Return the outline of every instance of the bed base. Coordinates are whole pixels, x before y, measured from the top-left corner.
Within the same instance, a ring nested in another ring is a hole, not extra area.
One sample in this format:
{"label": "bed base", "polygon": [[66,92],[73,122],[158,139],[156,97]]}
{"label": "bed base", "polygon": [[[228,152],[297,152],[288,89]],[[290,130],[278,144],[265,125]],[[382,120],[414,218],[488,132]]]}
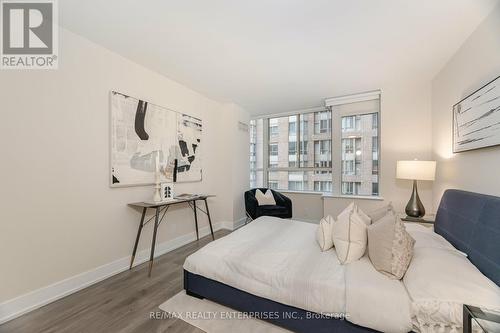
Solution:
{"label": "bed base", "polygon": [[329,333],[333,332],[337,333],[355,333],[378,332],[373,330],[353,324],[344,319],[336,319],[305,310],[283,304],[248,293],[219,282],[184,270],[184,287],[186,294],[195,297],[202,299],[204,298],[239,311],[250,313],[274,324],[295,332],[306,333]]}

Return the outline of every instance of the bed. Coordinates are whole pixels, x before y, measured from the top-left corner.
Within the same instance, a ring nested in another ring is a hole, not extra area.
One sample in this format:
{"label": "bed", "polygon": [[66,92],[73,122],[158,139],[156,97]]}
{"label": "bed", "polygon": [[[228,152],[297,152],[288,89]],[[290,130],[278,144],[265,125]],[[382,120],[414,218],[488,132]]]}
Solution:
{"label": "bed", "polygon": [[[225,237],[209,244],[187,258],[184,267],[184,286],[188,295],[211,300],[240,311],[249,312],[255,316],[296,332],[407,332],[412,330],[411,303],[403,281],[388,279],[374,269],[367,256],[349,265],[340,265],[333,250],[321,252],[315,241],[316,225],[303,222],[269,217],[262,217]],[[500,198],[456,190],[448,190],[443,196],[436,218],[435,231],[459,250],[467,253],[469,259],[485,276],[498,285],[500,281],[500,257]],[[414,224],[408,231],[418,237],[429,231],[424,227]]]}

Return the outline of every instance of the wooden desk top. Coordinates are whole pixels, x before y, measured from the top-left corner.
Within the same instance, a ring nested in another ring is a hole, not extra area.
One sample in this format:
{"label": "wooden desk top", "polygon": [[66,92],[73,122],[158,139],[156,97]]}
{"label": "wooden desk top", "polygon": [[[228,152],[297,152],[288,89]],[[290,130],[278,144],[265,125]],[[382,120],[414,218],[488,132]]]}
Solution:
{"label": "wooden desk top", "polygon": [[182,203],[186,202],[190,202],[198,200],[204,200],[211,197],[215,197],[215,195],[210,195],[200,194],[202,195],[197,195],[196,197],[184,199],[174,199],[172,200],[155,203],[151,202],[143,202],[129,203],[128,205],[130,206],[144,208],[155,208],[165,206]]}

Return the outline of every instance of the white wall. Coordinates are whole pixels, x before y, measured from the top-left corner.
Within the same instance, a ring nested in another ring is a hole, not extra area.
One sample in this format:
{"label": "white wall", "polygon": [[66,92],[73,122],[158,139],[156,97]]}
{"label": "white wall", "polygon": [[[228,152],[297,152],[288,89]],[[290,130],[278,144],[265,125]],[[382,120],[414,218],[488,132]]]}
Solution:
{"label": "white wall", "polygon": [[[143,201],[151,197],[153,187],[109,188],[109,90],[117,90],[203,119],[203,181],[189,184],[177,184],[176,192],[201,192],[217,194],[216,198],[209,200],[214,222],[226,221],[232,224],[234,218],[240,216],[239,200],[233,205],[234,195],[239,194],[234,186],[226,193],[226,166],[230,159],[227,154],[218,155],[225,145],[233,140],[234,130],[228,131],[227,126],[237,129],[237,122],[227,123],[228,118],[248,119],[245,111],[233,105],[229,106],[209,99],[187,88],[130,61],[62,28],[60,35],[60,69],[53,71],[0,71],[1,120],[0,124],[1,160],[1,196],[0,251],[2,255],[0,293],[1,302],[130,255],[140,216],[139,212],[126,205],[131,202]],[[158,243],[194,232],[193,213],[186,208],[178,207],[169,211],[166,222],[159,227]],[[233,185],[238,187],[243,180],[248,184],[248,168],[232,170]],[[232,143],[230,153],[243,148],[248,156],[248,137],[239,136],[236,143]],[[151,240],[151,224],[144,229],[139,249],[148,248]],[[206,218],[201,217],[201,227],[208,225]]]}
{"label": "white wall", "polygon": [[218,181],[221,193],[221,203],[228,215],[226,219],[230,221],[234,221],[233,227],[237,227],[245,222],[244,193],[248,188],[249,184],[249,132],[245,130],[241,130],[238,123],[241,122],[248,125],[250,118],[248,113],[236,104],[230,103],[225,105],[223,116],[219,117],[219,122],[217,130],[220,134],[221,142],[210,151],[217,156],[219,170],[221,177]]}
{"label": "white wall", "polygon": [[437,161],[437,178],[434,184],[434,206],[436,210],[443,191],[449,188],[454,188],[495,195],[500,195],[500,178],[498,172],[500,165],[500,147],[494,147],[454,154],[452,152],[452,106],[459,101],[488,82],[500,75],[500,4],[493,11],[478,27],[435,78],[432,84],[432,101],[433,151],[434,157]]}

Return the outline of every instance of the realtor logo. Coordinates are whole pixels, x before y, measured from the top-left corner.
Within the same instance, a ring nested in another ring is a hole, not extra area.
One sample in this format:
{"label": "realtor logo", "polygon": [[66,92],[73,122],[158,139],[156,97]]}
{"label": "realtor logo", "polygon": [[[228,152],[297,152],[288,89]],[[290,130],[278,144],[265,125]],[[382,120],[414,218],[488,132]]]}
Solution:
{"label": "realtor logo", "polygon": [[57,69],[58,62],[57,49],[57,34],[58,30],[57,21],[56,0],[31,0],[27,1],[11,0],[1,0],[1,7],[2,31],[1,60],[0,67],[3,69]]}

